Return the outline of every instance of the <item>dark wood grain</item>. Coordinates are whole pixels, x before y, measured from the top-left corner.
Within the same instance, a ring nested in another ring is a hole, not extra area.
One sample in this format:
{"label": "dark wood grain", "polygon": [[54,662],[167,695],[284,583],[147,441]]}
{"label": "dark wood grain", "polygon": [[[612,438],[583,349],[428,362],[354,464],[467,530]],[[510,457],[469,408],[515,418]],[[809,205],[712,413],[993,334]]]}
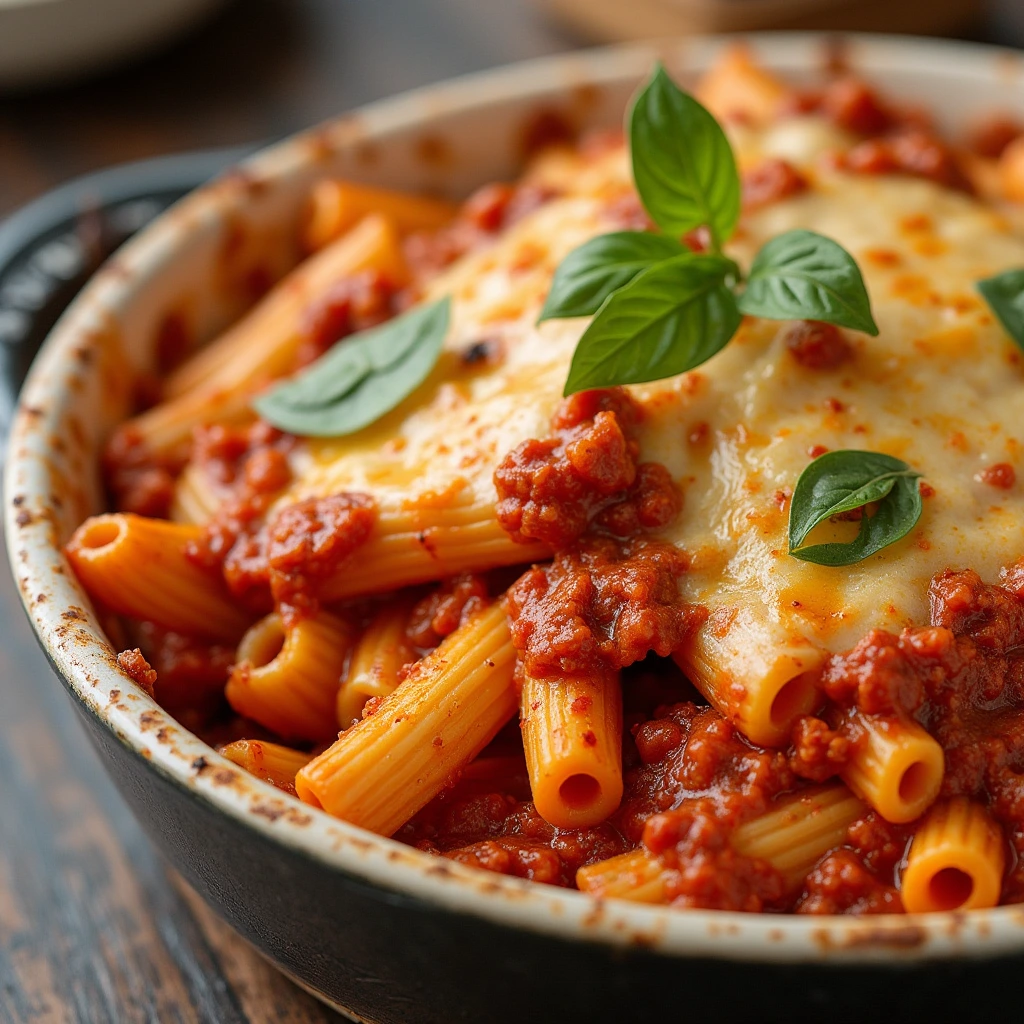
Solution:
{"label": "dark wood grain", "polygon": [[[0,1024],[59,1022],[267,1022],[315,1024],[340,1019],[270,968],[169,873],[107,779],[76,720],[76,713],[38,650],[6,572],[0,583],[3,641],[0,645]],[[0,216],[67,178],[110,164],[177,150],[271,140],[367,100],[451,75],[569,47],[574,42],[539,17],[529,0],[243,0],[231,6],[200,32],[139,64],[89,83],[0,100]],[[1002,0],[1003,13],[989,22],[989,36],[1006,43],[1024,30],[1013,0]]]}

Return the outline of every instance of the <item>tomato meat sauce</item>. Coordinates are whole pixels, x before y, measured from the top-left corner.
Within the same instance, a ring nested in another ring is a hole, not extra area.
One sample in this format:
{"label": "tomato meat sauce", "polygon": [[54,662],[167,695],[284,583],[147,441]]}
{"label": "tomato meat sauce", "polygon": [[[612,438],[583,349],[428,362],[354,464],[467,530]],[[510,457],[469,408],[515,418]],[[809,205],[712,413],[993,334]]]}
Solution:
{"label": "tomato meat sauce", "polygon": [[[660,465],[653,473],[656,515],[617,513],[622,507],[643,508],[649,490],[643,487],[635,433],[644,411],[619,388],[576,394],[558,407],[548,439],[524,442],[503,461],[495,474],[501,523],[516,540],[544,540],[556,550],[552,561],[526,571],[508,590],[507,607],[521,670],[539,679],[625,668],[624,796],[618,809],[599,826],[575,830],[552,827],[535,811],[522,757],[483,757],[398,833],[402,841],[479,868],[570,887],[579,868],[640,847],[657,861],[665,901],[677,907],[814,914],[901,913],[898,878],[916,823],[894,826],[869,809],[848,827],[843,841],[822,856],[796,889],[770,863],[738,853],[731,842],[738,826],[770,810],[778,798],[836,778],[863,742],[864,716],[903,714],[919,722],[939,741],[947,758],[942,797],[965,795],[984,802],[1014,845],[1002,901],[1024,901],[1024,746],[1024,621],[1024,567],[1010,567],[997,585],[986,584],[971,570],[938,574],[930,586],[931,622],[896,634],[873,630],[851,650],[829,657],[820,671],[821,708],[795,722],[789,744],[775,751],[757,747],[696,693],[667,656],[706,620],[706,610],[680,600],[678,581],[687,570],[686,554],[648,535],[677,515],[683,498]],[[785,344],[798,363],[815,372],[830,371],[853,357],[852,348],[838,329],[809,322],[792,326]],[[639,679],[659,679],[658,700],[645,699]]]}

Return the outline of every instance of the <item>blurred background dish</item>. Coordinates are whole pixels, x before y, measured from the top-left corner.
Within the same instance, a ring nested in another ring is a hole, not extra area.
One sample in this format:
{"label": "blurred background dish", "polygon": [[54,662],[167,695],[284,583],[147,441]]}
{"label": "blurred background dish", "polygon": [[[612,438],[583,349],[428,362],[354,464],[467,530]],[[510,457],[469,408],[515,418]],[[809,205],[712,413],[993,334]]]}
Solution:
{"label": "blurred background dish", "polygon": [[184,31],[224,0],[0,0],[0,88],[66,80],[128,57]]}
{"label": "blurred background dish", "polygon": [[632,0],[628,4],[617,0],[536,0],[539,5],[573,28],[600,40],[639,39],[662,35],[792,29],[810,29],[925,34],[954,33],[969,25],[980,9],[979,0],[805,0]]}

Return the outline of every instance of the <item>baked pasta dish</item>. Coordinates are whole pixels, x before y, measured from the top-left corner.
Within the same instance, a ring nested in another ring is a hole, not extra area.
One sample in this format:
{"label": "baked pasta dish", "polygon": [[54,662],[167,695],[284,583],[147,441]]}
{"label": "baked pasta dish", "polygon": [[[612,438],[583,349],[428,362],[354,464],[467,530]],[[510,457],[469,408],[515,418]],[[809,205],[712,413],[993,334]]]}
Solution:
{"label": "baked pasta dish", "polygon": [[168,346],[185,352],[108,442],[103,469],[114,512],[85,520],[66,547],[68,561],[94,602],[126,674],[236,764],[331,816],[462,864],[609,897],[689,908],[821,914],[927,912],[1024,902],[1024,488],[1017,480],[1024,440],[1024,127],[996,118],[956,138],[941,136],[927,111],[906,108],[837,66],[812,89],[783,83],[735,48],[689,94],[659,66],[639,89],[621,131],[576,137],[552,114],[520,180],[484,186],[461,204],[333,179],[315,184],[300,232],[307,257],[226,332],[201,349],[180,328]]}

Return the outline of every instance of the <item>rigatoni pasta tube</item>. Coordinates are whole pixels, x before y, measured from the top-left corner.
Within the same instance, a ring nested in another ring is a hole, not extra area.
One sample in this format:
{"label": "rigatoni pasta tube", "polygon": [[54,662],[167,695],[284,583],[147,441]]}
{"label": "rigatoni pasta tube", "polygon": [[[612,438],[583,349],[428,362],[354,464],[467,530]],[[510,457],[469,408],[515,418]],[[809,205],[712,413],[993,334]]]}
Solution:
{"label": "rigatoni pasta tube", "polygon": [[665,899],[666,870],[658,859],[641,846],[629,852],[582,867],[577,871],[576,882],[580,890],[602,898],[622,898],[633,902],[662,903]]}
{"label": "rigatoni pasta tube", "polygon": [[823,855],[844,842],[850,825],[867,811],[867,805],[843,785],[833,785],[824,788],[805,791],[778,800],[769,811],[739,826],[732,836],[731,844],[736,851],[746,857],[767,861],[782,874],[789,889],[796,888]]}
{"label": "rigatoni pasta tube", "polygon": [[[780,799],[765,813],[739,826],[731,837],[731,846],[743,856],[766,861],[781,874],[788,890],[795,891],[808,873],[825,854],[844,843],[849,826],[866,812],[866,805],[841,784],[803,791]],[[580,869],[577,873],[577,885],[581,890],[600,896],[652,903],[664,902],[666,886],[671,874],[659,860],[642,847],[633,851]]]}
{"label": "rigatoni pasta tube", "polygon": [[294,781],[296,773],[312,759],[311,754],[272,742],[243,739],[219,747],[218,752],[249,773],[281,789],[294,794]]}
{"label": "rigatoni pasta tube", "polygon": [[352,645],[353,631],[344,621],[321,610],[315,615],[287,624],[276,612],[266,616],[247,631],[238,646],[237,659],[225,689],[226,698],[234,710],[287,738],[314,741],[329,740],[336,732],[335,701],[345,663]]}
{"label": "rigatoni pasta tube", "polygon": [[331,287],[352,274],[371,269],[386,273],[397,285],[406,282],[408,275],[394,223],[384,217],[370,215],[331,245],[301,263],[269,292],[251,311],[223,334],[198,352],[168,377],[163,390],[167,399],[184,395],[200,387],[225,389],[243,385],[261,377],[274,377],[291,369],[304,318],[310,304],[330,291]]}
{"label": "rigatoni pasta tube", "polygon": [[781,746],[788,742],[792,725],[799,717],[811,713],[821,701],[816,673],[824,658],[824,652],[801,636],[780,633],[753,610],[742,608],[717,611],[685,647],[675,655],[675,660],[710,703],[754,743],[767,746]]}
{"label": "rigatoni pasta tube", "polygon": [[793,92],[783,81],[758,65],[744,45],[735,45],[726,50],[699,82],[696,91],[700,99],[717,118],[738,119],[745,123],[758,123],[772,120]]}
{"label": "rigatoni pasta tube", "polygon": [[170,513],[172,521],[184,523],[205,524],[215,513],[230,491],[219,492],[210,480],[202,463],[189,462],[176,480]]}
{"label": "rigatoni pasta tube", "polygon": [[405,635],[412,604],[410,600],[394,600],[379,611],[371,621],[355,645],[346,674],[338,693],[336,705],[337,721],[340,728],[346,729],[360,719],[363,707],[369,698],[388,696],[398,684],[398,673],[403,666],[414,659],[414,652]]}
{"label": "rigatoni pasta tube", "polygon": [[503,604],[496,603],[457,629],[433,652],[425,657],[372,714],[342,734],[334,745],[297,773],[296,788],[299,798],[333,815],[383,835],[392,834],[445,787],[457,771],[475,757],[515,712],[518,703],[512,676],[516,657]]}
{"label": "rigatoni pasta tube", "polygon": [[963,796],[935,804],[913,837],[901,882],[901,895],[904,908],[909,912],[930,912],[993,907],[999,903],[1005,864],[1005,839],[1001,829],[982,806]]}
{"label": "rigatoni pasta tube", "polygon": [[129,514],[108,514],[90,517],[75,532],[64,550],[73,569],[88,592],[116,613],[151,622],[177,633],[233,641],[245,631],[250,618],[234,605],[220,577],[191,562],[185,555],[186,545],[199,537],[200,528]]}
{"label": "rigatoni pasta tube", "polygon": [[370,538],[323,584],[319,597],[329,601],[371,593],[383,592],[414,584],[436,580],[461,573],[524,563],[551,556],[545,545],[515,543],[498,523],[493,504],[480,504],[432,510],[426,518],[422,510],[382,510]]}
{"label": "rigatoni pasta tube", "polygon": [[[498,524],[494,504],[481,504],[432,509],[426,517],[422,510],[381,509],[369,539],[346,560],[320,586],[317,595],[326,602],[394,590],[407,586],[434,581],[462,573],[526,563],[550,557],[550,549],[542,544],[518,544]],[[207,519],[216,495],[191,482],[177,494],[182,500],[175,503],[175,515],[189,522],[193,515]],[[191,473],[188,467],[182,477]]]}
{"label": "rigatoni pasta tube", "polygon": [[303,319],[310,305],[344,277],[365,269],[381,269],[400,284],[407,277],[396,231],[385,218],[371,217],[360,223],[353,231],[303,263],[269,293],[251,312],[172,375],[164,386],[167,400],[127,422],[122,429],[137,437],[149,452],[157,454],[177,453],[186,446],[195,427],[203,424],[240,422],[249,416],[249,399],[259,387],[293,370],[301,339]]}
{"label": "rigatoni pasta tube", "polygon": [[457,206],[445,200],[428,197],[340,180],[324,180],[314,186],[311,193],[309,215],[304,231],[304,241],[308,249],[317,250],[330,243],[352,227],[367,214],[382,214],[388,217],[400,233],[425,230],[436,230],[450,221],[457,211]]}
{"label": "rigatoni pasta tube", "polygon": [[595,673],[564,679],[548,680],[523,677],[520,696],[520,720],[533,800],[539,814],[558,828],[583,828],[603,822],[618,806],[623,792],[621,749],[622,737],[622,699],[618,673]]}
{"label": "rigatoni pasta tube", "polygon": [[900,716],[872,716],[859,714],[856,720],[863,737],[855,753],[842,772],[842,777],[854,792],[868,803],[886,820],[895,823],[909,822],[920,816],[938,796],[944,773],[944,755],[941,745],[914,721]]}

